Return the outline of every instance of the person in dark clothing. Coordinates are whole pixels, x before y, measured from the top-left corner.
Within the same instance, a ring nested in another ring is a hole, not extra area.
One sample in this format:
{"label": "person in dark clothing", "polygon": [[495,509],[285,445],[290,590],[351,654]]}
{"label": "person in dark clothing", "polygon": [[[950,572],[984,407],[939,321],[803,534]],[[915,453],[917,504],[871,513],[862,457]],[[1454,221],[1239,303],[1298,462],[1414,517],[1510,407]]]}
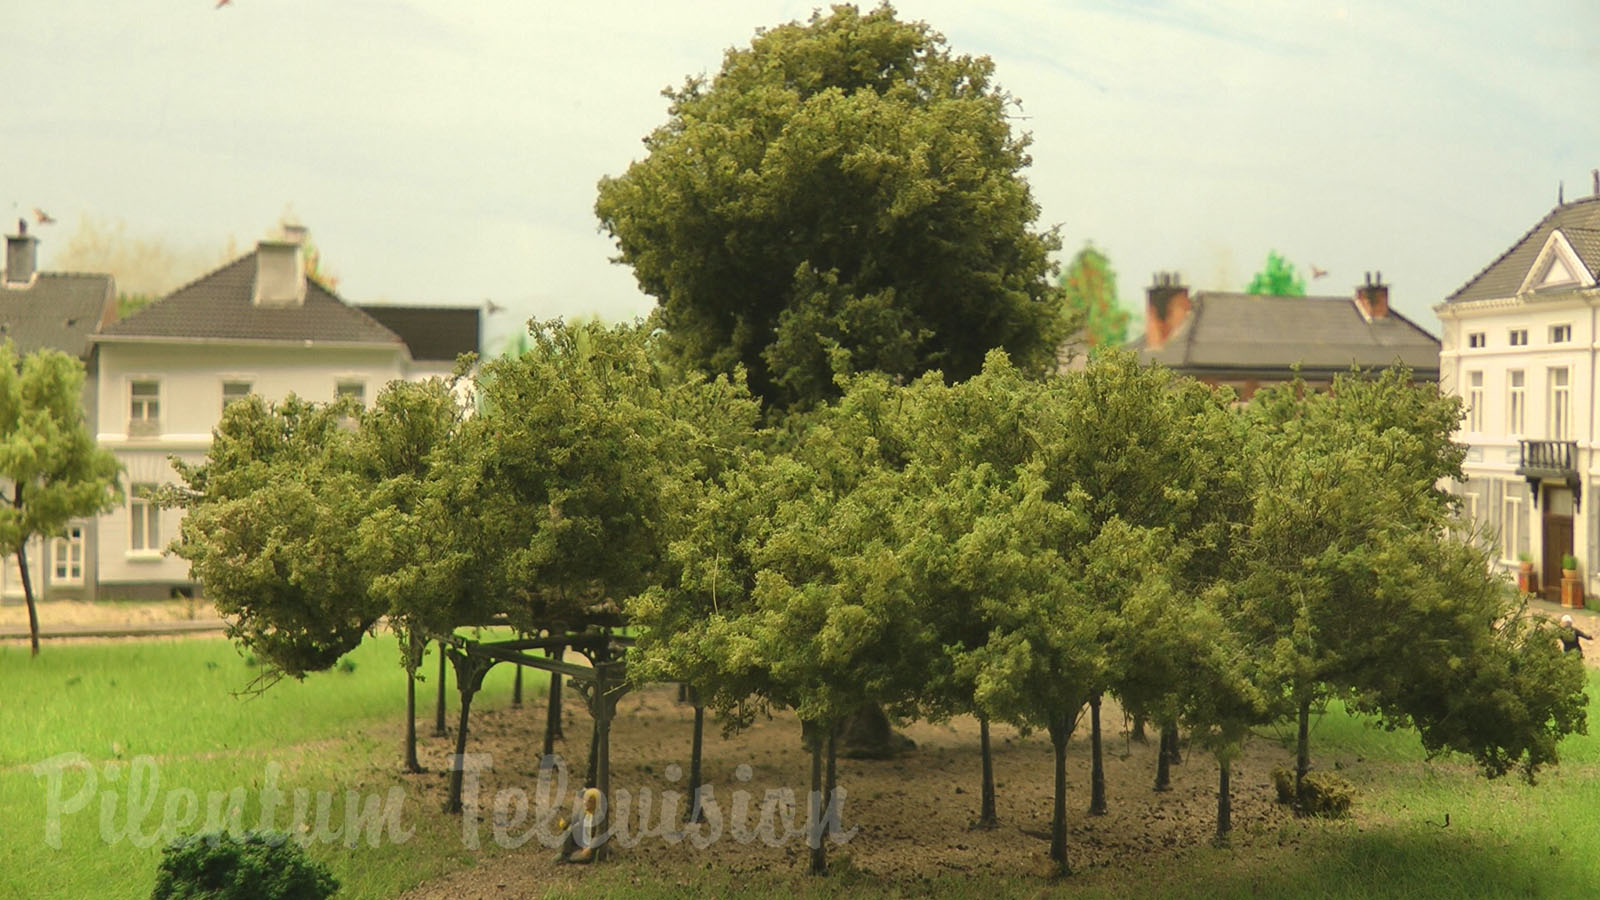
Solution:
{"label": "person in dark clothing", "polygon": [[1562,630],[1560,636],[1563,652],[1582,652],[1580,645],[1580,640],[1592,640],[1591,636],[1576,628],[1571,615],[1564,615],[1561,620]]}

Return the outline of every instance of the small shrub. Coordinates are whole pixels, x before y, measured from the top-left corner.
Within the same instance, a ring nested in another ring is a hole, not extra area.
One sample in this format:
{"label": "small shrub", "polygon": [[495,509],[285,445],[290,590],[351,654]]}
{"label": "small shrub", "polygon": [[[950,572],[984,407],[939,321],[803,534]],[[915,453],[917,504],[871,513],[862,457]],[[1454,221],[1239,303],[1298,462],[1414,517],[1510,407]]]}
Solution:
{"label": "small shrub", "polygon": [[1302,780],[1299,799],[1295,798],[1294,771],[1278,766],[1272,770],[1271,775],[1279,804],[1293,804],[1300,814],[1332,818],[1341,818],[1347,815],[1355,795],[1354,786],[1341,776],[1327,772],[1315,771],[1308,772]]}
{"label": "small shrub", "polygon": [[347,674],[353,673],[356,669],[357,665],[354,660],[348,657],[345,657],[340,660],[337,667],[340,672]]}
{"label": "small shrub", "polygon": [[222,832],[194,835],[174,839],[164,850],[151,900],[325,900],[337,891],[338,883],[323,865],[309,858],[302,848],[282,833],[248,832],[236,838]]}

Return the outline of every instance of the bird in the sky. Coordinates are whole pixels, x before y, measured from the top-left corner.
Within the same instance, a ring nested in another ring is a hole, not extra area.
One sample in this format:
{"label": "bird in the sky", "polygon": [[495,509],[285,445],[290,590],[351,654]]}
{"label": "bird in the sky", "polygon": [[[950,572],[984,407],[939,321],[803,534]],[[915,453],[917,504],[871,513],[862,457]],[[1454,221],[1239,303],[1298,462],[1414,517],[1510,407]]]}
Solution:
{"label": "bird in the sky", "polygon": [[486,300],[485,305],[486,313],[489,315],[493,315],[504,311],[505,307],[495,303],[491,300]]}
{"label": "bird in the sky", "polygon": [[42,225],[54,224],[57,220],[38,207],[32,209],[38,223]]}
{"label": "bird in the sky", "polygon": [[1314,264],[1310,266],[1313,279],[1321,278],[1327,276],[1328,272],[1326,270],[1316,267]]}
{"label": "bird in the sky", "polygon": [[215,9],[220,9],[225,6],[231,5],[231,0],[218,0]]}

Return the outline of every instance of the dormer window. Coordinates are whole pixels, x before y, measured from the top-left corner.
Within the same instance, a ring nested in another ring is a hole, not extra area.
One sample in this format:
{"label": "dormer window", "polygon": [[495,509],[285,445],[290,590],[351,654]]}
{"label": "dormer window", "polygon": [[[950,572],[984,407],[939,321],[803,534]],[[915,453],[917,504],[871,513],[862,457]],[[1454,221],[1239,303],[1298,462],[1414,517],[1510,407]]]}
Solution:
{"label": "dormer window", "polygon": [[1521,285],[1520,292],[1579,288],[1593,284],[1594,280],[1591,274],[1564,234],[1559,230],[1554,230],[1548,237]]}

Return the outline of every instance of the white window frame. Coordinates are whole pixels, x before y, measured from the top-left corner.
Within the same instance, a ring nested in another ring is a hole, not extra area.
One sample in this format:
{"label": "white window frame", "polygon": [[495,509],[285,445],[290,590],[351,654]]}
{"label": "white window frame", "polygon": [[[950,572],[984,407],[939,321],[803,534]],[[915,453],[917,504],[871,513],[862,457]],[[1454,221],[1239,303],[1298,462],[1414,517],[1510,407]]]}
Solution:
{"label": "white window frame", "polygon": [[1508,336],[1508,342],[1510,346],[1528,346],[1528,331],[1525,329],[1510,329]]}
{"label": "white window frame", "polygon": [[[160,433],[162,401],[162,382],[160,378],[139,376],[128,378],[128,400],[129,420],[128,430],[130,436],[153,436]],[[154,396],[141,394],[139,388],[144,385],[154,385]]]}
{"label": "white window frame", "polygon": [[1521,498],[1508,493],[1503,497],[1500,536],[1500,548],[1503,561],[1510,563],[1518,561],[1522,523],[1521,516]]}
{"label": "white window frame", "polygon": [[1571,341],[1572,335],[1572,324],[1558,324],[1549,326],[1549,343],[1567,343]]}
{"label": "white window frame", "polygon": [[149,495],[158,487],[153,483],[140,483],[131,485],[128,494],[129,528],[129,540],[128,551],[131,556],[159,557],[162,551],[161,545],[160,509]]}
{"label": "white window frame", "polygon": [[1468,389],[1467,404],[1467,431],[1474,433],[1479,433],[1483,430],[1484,373],[1481,369],[1467,372]]}
{"label": "white window frame", "polygon": [[1480,332],[1472,332],[1467,335],[1467,345],[1469,349],[1480,349],[1486,347],[1486,332],[1478,331]]}
{"label": "white window frame", "polygon": [[1522,435],[1526,429],[1526,379],[1525,370],[1517,369],[1507,371],[1507,435]]}
{"label": "white window frame", "polygon": [[1547,372],[1548,386],[1547,433],[1550,440],[1566,441],[1572,430],[1571,413],[1571,382],[1569,369],[1565,367],[1551,367]]}
{"label": "white window frame", "polygon": [[84,583],[85,537],[85,528],[79,524],[68,524],[66,535],[52,539],[50,554],[50,564],[51,580],[53,584],[63,584],[80,585]]}
{"label": "white window frame", "polygon": [[341,378],[336,381],[334,393],[335,401],[347,396],[353,396],[364,410],[366,406],[366,398],[367,382],[365,378],[351,378]]}

